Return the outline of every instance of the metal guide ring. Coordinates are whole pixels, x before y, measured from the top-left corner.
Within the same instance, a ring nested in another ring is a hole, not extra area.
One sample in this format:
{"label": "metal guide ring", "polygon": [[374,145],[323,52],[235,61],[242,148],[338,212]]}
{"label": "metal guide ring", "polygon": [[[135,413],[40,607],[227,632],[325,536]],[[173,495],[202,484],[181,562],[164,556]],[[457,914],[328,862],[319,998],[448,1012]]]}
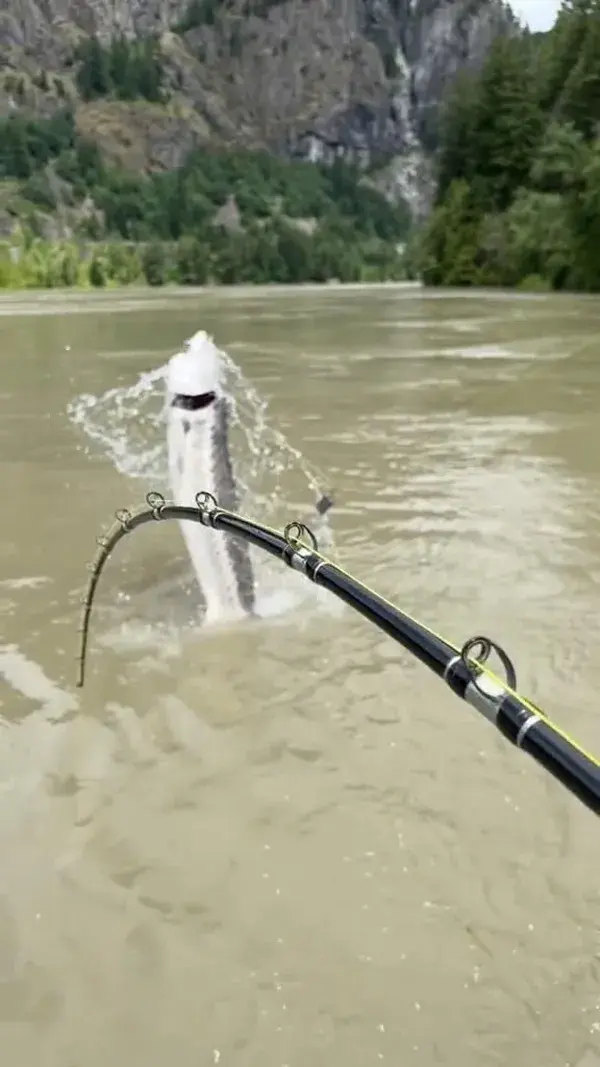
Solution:
{"label": "metal guide ring", "polygon": [[492,650],[492,644],[488,638],[478,635],[467,640],[461,649],[460,656],[465,664],[469,658],[476,660],[480,663],[485,663],[489,657]]}
{"label": "metal guide ring", "polygon": [[496,641],[484,636],[478,635],[465,642],[460,653],[460,658],[471,674],[473,683],[477,689],[477,674],[473,669],[469,660],[475,660],[481,664],[486,664],[492,651],[496,652],[504,668],[506,685],[513,690],[517,688],[517,678],[515,668],[510,658],[503,648]]}
{"label": "metal guide ring", "polygon": [[207,491],[201,491],[195,495],[195,501],[196,505],[200,511],[209,512],[209,513],[218,509],[218,504],[214,495]]}
{"label": "metal guide ring", "polygon": [[295,520],[286,525],[283,532],[283,535],[288,545],[293,548],[298,548],[303,538],[305,538],[309,540],[314,551],[318,551],[318,542],[312,530],[303,523]]}
{"label": "metal guide ring", "polygon": [[146,494],[146,500],[148,507],[152,510],[154,518],[159,518],[162,510],[164,508],[166,501],[162,494],[156,491],[151,491]]}
{"label": "metal guide ring", "polygon": [[115,516],[116,519],[121,525],[125,531],[129,531],[132,517],[132,512],[128,509],[124,508],[116,511]]}

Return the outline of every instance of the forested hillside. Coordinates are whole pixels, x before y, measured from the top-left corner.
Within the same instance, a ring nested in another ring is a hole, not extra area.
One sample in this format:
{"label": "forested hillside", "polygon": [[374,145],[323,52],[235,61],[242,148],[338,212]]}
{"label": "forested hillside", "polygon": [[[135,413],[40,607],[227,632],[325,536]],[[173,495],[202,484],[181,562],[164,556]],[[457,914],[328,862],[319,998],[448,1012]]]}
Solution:
{"label": "forested hillside", "polygon": [[479,75],[462,74],[447,103],[442,123],[442,138],[437,160],[437,192],[435,209],[412,247],[413,266],[427,284],[458,286],[487,285],[600,291],[600,0],[565,0],[554,28],[547,34],[497,38]]}
{"label": "forested hillside", "polygon": [[[15,234],[0,247],[0,286],[34,286],[126,284],[140,279],[156,285],[171,281],[184,284],[237,283],[380,280],[402,276],[401,242],[410,224],[406,206],[389,203],[381,193],[362,181],[358,169],[342,162],[330,166],[284,161],[263,152],[196,149],[177,170],[138,175],[107,162],[96,144],[78,133],[71,110],[66,109],[47,120],[11,116],[0,123],[0,183],[5,207],[23,227],[20,241]],[[69,239],[39,232],[48,220],[72,231]]]}

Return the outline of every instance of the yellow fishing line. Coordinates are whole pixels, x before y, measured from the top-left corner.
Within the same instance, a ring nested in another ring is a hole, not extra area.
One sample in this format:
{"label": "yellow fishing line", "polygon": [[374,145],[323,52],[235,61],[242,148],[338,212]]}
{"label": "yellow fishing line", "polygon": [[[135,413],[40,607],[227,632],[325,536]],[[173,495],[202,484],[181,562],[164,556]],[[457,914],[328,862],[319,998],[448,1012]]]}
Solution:
{"label": "yellow fishing line", "polygon": [[[453,643],[378,593],[307,543],[298,538],[293,544],[309,551],[324,564],[331,567],[362,590],[448,646],[459,655],[461,650]],[[564,730],[551,720],[548,715],[510,686],[490,669],[476,659],[472,659],[473,664],[486,676],[516,700],[526,709],[537,716],[548,727],[600,769],[600,760],[585,749]],[[281,537],[281,532],[262,524],[258,525],[253,521],[239,515],[237,517],[256,529],[263,529],[275,536]],[[225,512],[228,516],[234,513]],[[223,513],[223,509],[217,509]]]}
{"label": "yellow fishing line", "polygon": [[[293,538],[263,523],[259,523],[240,514],[220,508],[213,497],[214,507],[209,510],[215,517],[222,515],[227,518],[240,521],[258,533],[265,532],[279,541],[284,538],[293,549],[302,549],[318,559],[321,564],[326,565],[377,601],[447,646],[460,657],[461,649],[378,593],[301,538]],[[150,508],[142,506],[134,512],[117,512],[117,521],[105,537],[99,539],[99,550],[96,560],[91,566],[91,574],[87,592],[83,599],[84,605],[81,651],[79,657],[80,672],[78,686],[82,686],[88,626],[94,590],[104,563],[119,537],[119,533],[126,534],[130,522],[145,513],[151,513],[155,519],[160,520],[162,509],[172,507],[160,494],[148,494],[147,499]],[[471,663],[523,707],[599,769],[600,761],[580,745],[564,730],[558,726],[534,704],[511,687],[484,664],[474,658],[470,658]],[[303,523],[291,523],[287,530],[294,526],[300,531],[304,530],[312,536],[310,531]],[[199,502],[200,493],[197,499],[198,514],[202,514],[202,507]],[[154,495],[154,503],[149,502]]]}

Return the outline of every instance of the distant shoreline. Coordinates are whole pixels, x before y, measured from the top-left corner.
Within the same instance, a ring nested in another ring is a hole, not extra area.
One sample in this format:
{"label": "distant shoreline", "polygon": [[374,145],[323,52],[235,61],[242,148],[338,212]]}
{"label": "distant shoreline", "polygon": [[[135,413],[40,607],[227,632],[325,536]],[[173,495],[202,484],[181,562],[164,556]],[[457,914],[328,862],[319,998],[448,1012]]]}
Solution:
{"label": "distant shoreline", "polygon": [[284,294],[387,290],[421,290],[425,287],[418,281],[379,281],[375,282],[279,284],[275,283],[196,286],[186,286],[171,284],[158,287],[136,284],[119,287],[106,286],[101,288],[85,287],[41,288],[0,288],[0,315],[10,313],[5,305],[30,303],[34,314],[37,308],[43,311],[44,306],[85,301],[90,305],[114,305],[115,301],[129,302],[138,300],[141,306],[159,302],[161,298],[190,299],[196,296],[214,297],[218,296],[239,297],[259,296],[267,294]]}
{"label": "distant shoreline", "polygon": [[519,289],[479,288],[446,288],[428,287],[418,281],[401,281],[397,282],[371,282],[330,284],[308,283],[297,284],[227,285],[199,287],[169,285],[158,287],[135,285],[119,288],[88,289],[78,288],[56,289],[0,289],[0,317],[97,313],[134,312],[163,306],[167,308],[180,301],[182,308],[190,305],[196,297],[228,301],[307,295],[343,294],[392,291],[417,295],[424,300],[477,300],[489,302],[515,301],[537,303],[559,299],[562,303],[574,298],[577,302],[597,300],[597,294],[568,292],[538,293]]}

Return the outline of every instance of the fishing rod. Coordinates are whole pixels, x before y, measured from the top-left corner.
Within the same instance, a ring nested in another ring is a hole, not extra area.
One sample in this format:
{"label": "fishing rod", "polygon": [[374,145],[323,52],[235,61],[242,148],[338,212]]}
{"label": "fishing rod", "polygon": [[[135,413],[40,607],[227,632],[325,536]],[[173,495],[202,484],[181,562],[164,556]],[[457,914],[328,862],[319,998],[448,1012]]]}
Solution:
{"label": "fishing rod", "polygon": [[[530,755],[596,814],[600,814],[600,761],[583,749],[534,704],[516,691],[516,672],[508,655],[496,642],[485,636],[475,636],[459,648],[380,596],[319,552],[316,537],[304,523],[293,521],[281,532],[220,507],[211,493],[198,493],[195,508],[167,503],[161,494],[152,491],[146,498],[146,506],[135,512],[121,510],[116,513],[116,522],[107,535],[98,538],[99,552],[90,567],[91,575],[87,591],[82,601],[84,605],[77,686],[84,685],[86,655],[94,594],[105,563],[120,540],[136,528],[155,521],[186,520],[241,538],[279,559],[312,582],[328,590],[400,644],[445,682],[453,692],[482,714],[510,742]],[[503,681],[485,665],[493,650],[500,659],[506,676]]]}

